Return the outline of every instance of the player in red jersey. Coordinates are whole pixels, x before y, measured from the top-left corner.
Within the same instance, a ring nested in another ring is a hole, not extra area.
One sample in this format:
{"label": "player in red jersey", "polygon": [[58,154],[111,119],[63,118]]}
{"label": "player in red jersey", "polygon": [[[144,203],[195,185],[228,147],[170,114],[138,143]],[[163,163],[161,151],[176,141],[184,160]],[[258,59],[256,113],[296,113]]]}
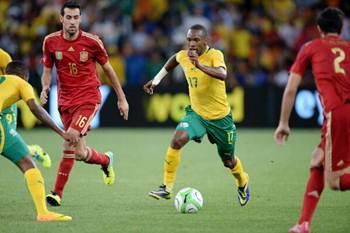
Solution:
{"label": "player in red jersey", "polygon": [[42,90],[40,98],[43,104],[47,102],[52,76],[52,68],[55,64],[57,72],[58,94],[58,108],[65,130],[74,135],[80,135],[81,139],[76,145],[72,146],[65,142],[63,146],[63,157],[60,164],[57,175],[54,190],[46,197],[49,204],[56,206],[61,205],[61,199],[63,194],[63,190],[68,179],[75,160],[82,161],[91,164],[97,164],[101,165],[103,172],[105,185],[114,184],[115,177],[113,169],[113,152],[101,153],[87,146],[84,138],[89,128],[90,123],[99,107],[101,100],[101,95],[99,90],[100,82],[97,76],[96,69],[96,61],[100,64],[108,77],[115,92],[118,98],[118,108],[122,117],[126,120],[128,119],[129,106],[115,72],[114,71],[108,60],[108,56],[101,40],[96,36],[80,30],[81,14],[80,5],[74,1],[69,1],[64,3],[61,9],[61,22],[64,29],[46,36],[43,43],[43,55],[42,62],[44,66],[42,77]]}
{"label": "player in red jersey", "polygon": [[279,124],[275,132],[274,136],[276,143],[280,144],[288,138],[290,131],[288,122],[293,105],[297,89],[308,66],[311,66],[317,89],[318,89],[324,110],[325,119],[323,124],[321,142],[320,146],[315,150],[311,164],[311,171],[305,193],[302,213],[297,224],[288,231],[292,233],[305,233],[310,232],[310,222],[315,209],[324,186],[324,179],[332,190],[338,190],[345,191],[350,189],[350,174],[345,171],[350,165],[350,65],[350,43],[344,40],[339,37],[343,23],[343,14],[339,9],[333,8],[326,8],[318,15],[317,24],[321,34],[321,38],[312,41],[304,45],[299,52],[295,62],[291,68],[289,80],[283,95],[281,114]]}

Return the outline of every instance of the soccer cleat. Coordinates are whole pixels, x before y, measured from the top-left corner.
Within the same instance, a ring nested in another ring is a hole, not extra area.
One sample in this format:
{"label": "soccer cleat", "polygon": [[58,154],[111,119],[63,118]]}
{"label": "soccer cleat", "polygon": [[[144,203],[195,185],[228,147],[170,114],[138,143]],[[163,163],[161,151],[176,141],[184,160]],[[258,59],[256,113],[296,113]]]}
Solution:
{"label": "soccer cleat", "polygon": [[309,226],[309,222],[301,222],[303,223],[299,224],[298,223],[287,231],[290,233],[310,233],[311,231]]}
{"label": "soccer cleat", "polygon": [[242,187],[238,187],[237,189],[238,197],[238,201],[239,203],[242,207],[245,206],[248,202],[250,198],[249,180],[248,174],[246,174],[248,179],[246,185]]}
{"label": "soccer cleat", "polygon": [[166,199],[171,199],[171,192],[165,185],[161,185],[158,190],[152,191],[148,193],[149,196],[154,198],[158,200],[161,198]]}
{"label": "soccer cleat", "polygon": [[52,167],[51,166],[51,159],[49,155],[38,145],[28,145],[28,148],[32,157],[37,161],[41,163],[43,167],[48,168]]}
{"label": "soccer cleat", "polygon": [[61,206],[61,200],[60,196],[56,193],[52,191],[51,190],[51,194],[49,194],[46,196],[46,200],[49,205],[54,206]]}
{"label": "soccer cleat", "polygon": [[109,158],[109,163],[107,167],[103,167],[101,168],[103,172],[103,178],[104,182],[106,185],[110,185],[114,184],[115,180],[115,173],[113,167],[113,162],[114,154],[111,152],[109,151],[105,153]]}
{"label": "soccer cleat", "polygon": [[37,216],[37,221],[41,222],[56,221],[71,221],[72,219],[72,217],[57,213],[53,212],[48,212],[48,213],[40,215]]}

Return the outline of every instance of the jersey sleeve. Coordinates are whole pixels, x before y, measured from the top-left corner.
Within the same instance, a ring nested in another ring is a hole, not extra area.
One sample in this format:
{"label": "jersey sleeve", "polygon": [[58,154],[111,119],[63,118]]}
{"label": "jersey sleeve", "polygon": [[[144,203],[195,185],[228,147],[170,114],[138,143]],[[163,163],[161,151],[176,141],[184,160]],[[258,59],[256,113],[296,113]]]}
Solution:
{"label": "jersey sleeve", "polygon": [[0,75],[5,74],[5,69],[8,63],[10,63],[12,60],[9,54],[3,50],[1,48],[0,50]]}
{"label": "jersey sleeve", "polygon": [[307,68],[310,64],[311,58],[311,52],[312,44],[310,43],[308,43],[304,45],[298,53],[297,57],[290,70],[290,73],[294,73],[298,74],[303,77],[305,72]]}
{"label": "jersey sleeve", "polygon": [[218,50],[215,50],[212,55],[213,67],[222,67],[226,69],[226,65],[224,60],[224,56],[222,52]]}
{"label": "jersey sleeve", "polygon": [[21,99],[25,101],[26,102],[31,99],[35,99],[35,97],[33,89],[31,85],[25,81],[23,80],[22,79],[19,85],[19,90]]}
{"label": "jersey sleeve", "polygon": [[53,59],[51,53],[50,54],[49,43],[50,43],[48,39],[47,41],[47,38],[45,38],[43,44],[42,51],[43,49],[43,56],[41,60],[41,63],[45,66],[49,68],[52,68],[53,66]]}
{"label": "jersey sleeve", "polygon": [[95,54],[97,62],[101,65],[104,65],[108,60],[108,55],[101,40],[96,36],[95,51],[96,51]]}
{"label": "jersey sleeve", "polygon": [[181,54],[181,51],[177,52],[175,57],[177,62],[179,63],[180,58]]}

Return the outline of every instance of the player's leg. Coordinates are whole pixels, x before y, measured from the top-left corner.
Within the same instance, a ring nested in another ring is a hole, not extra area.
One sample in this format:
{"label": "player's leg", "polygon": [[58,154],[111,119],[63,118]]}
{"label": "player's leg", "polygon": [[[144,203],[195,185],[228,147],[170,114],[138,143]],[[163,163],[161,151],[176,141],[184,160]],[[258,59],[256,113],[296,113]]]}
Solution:
{"label": "player's leg", "polygon": [[[65,186],[69,179],[72,168],[73,168],[75,159],[74,148],[71,148],[67,142],[63,142],[63,148],[61,160],[58,168],[55,182],[54,187],[50,194],[46,195],[46,202],[52,206],[61,206],[61,200]],[[74,109],[70,108],[68,109],[58,108],[60,116],[64,126],[64,129],[67,130],[71,124],[73,115]]]}
{"label": "player's leg", "polygon": [[61,204],[61,200],[63,196],[64,189],[69,179],[71,171],[73,167],[75,159],[75,148],[70,146],[68,142],[64,141],[66,142],[63,142],[63,153],[62,158],[59,165],[53,190],[46,197],[47,202],[52,206],[60,206]]}
{"label": "player's leg", "polygon": [[[112,185],[115,181],[115,173],[113,167],[113,160],[114,154],[110,151],[105,153],[99,152],[93,148],[89,148],[86,144],[84,139],[82,138],[78,144],[75,149],[76,159],[82,161],[89,164],[95,164],[100,165],[103,172],[103,180],[106,185]],[[87,135],[87,133],[90,128],[90,124],[94,117],[99,107],[98,103],[97,105],[89,105],[79,106],[74,112],[72,117],[72,121],[68,129],[68,131],[81,135],[82,137]]]}
{"label": "player's leg", "polygon": [[46,206],[45,199],[45,193],[44,180],[42,176],[40,171],[36,168],[34,163],[31,158],[27,146],[19,134],[12,130],[11,134],[6,132],[6,139],[2,154],[7,158],[17,165],[24,174],[28,189],[31,194],[36,209],[37,215],[37,220],[41,222],[44,218],[46,222],[47,221],[67,221],[72,219],[71,217],[56,213],[48,211]]}
{"label": "player's leg", "polygon": [[149,192],[149,196],[153,197],[156,199],[164,198],[165,199],[170,199],[173,187],[175,182],[177,169],[180,163],[181,157],[181,150],[189,140],[197,140],[199,143],[206,132],[205,129],[201,124],[199,116],[189,107],[187,107],[185,116],[177,126],[169,147],[168,148],[165,157],[164,161],[163,176],[163,184],[156,190]]}
{"label": "player's leg", "polygon": [[350,121],[349,117],[350,113],[350,104],[347,104],[334,110],[326,115],[327,121],[326,148],[325,146],[325,179],[329,186],[333,190],[337,190],[346,191],[350,189],[350,173],[347,173],[347,169],[350,165]]}
{"label": "player's leg", "polygon": [[110,185],[114,183],[115,181],[115,173],[113,167],[113,158],[114,156],[112,152],[107,152],[105,153],[99,152],[94,149],[87,146],[84,138],[81,138],[75,149],[76,160],[81,161],[82,161],[86,162],[84,163],[101,165],[101,168],[103,172],[103,178],[104,182],[106,185]]}
{"label": "player's leg", "polygon": [[235,145],[237,136],[236,133],[236,128],[233,122],[231,113],[224,118],[220,120],[212,121],[207,121],[205,122],[208,134],[208,137],[211,142],[217,144],[218,153],[221,158],[223,162],[224,166],[228,168],[235,179],[237,186],[238,201],[241,206],[245,206],[248,202],[250,197],[250,193],[248,181],[249,181],[249,177],[242,164],[240,160],[235,154]]}
{"label": "player's leg", "polygon": [[312,157],[310,165],[310,172],[305,191],[303,200],[302,209],[299,219],[296,225],[289,229],[289,233],[310,232],[310,227],[313,215],[315,211],[323,190],[324,188],[324,169],[323,165],[324,159],[324,154],[323,150],[324,146],[323,144],[324,140],[322,140],[319,146],[315,148],[312,154]]}

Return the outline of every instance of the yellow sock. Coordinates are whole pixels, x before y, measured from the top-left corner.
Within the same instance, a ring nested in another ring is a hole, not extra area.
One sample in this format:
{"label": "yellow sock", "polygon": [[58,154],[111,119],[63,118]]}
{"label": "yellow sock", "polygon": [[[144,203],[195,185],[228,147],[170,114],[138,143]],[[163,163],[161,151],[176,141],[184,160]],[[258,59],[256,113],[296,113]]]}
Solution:
{"label": "yellow sock", "polygon": [[45,194],[44,181],[42,176],[40,172],[37,168],[33,168],[28,170],[24,173],[24,175],[27,185],[27,186],[30,192],[38,215],[44,214],[48,212],[48,210],[46,206],[45,198]]}
{"label": "yellow sock", "polygon": [[248,176],[246,172],[244,170],[241,162],[239,158],[236,157],[237,162],[234,168],[232,169],[231,170],[232,175],[234,176],[237,182],[238,187],[243,187],[247,184],[248,180]]}
{"label": "yellow sock", "polygon": [[181,150],[174,149],[170,147],[169,146],[167,151],[164,163],[164,173],[163,184],[166,185],[169,190],[172,190],[175,180],[176,175],[176,171],[180,162],[180,158],[181,154],[180,155]]}

